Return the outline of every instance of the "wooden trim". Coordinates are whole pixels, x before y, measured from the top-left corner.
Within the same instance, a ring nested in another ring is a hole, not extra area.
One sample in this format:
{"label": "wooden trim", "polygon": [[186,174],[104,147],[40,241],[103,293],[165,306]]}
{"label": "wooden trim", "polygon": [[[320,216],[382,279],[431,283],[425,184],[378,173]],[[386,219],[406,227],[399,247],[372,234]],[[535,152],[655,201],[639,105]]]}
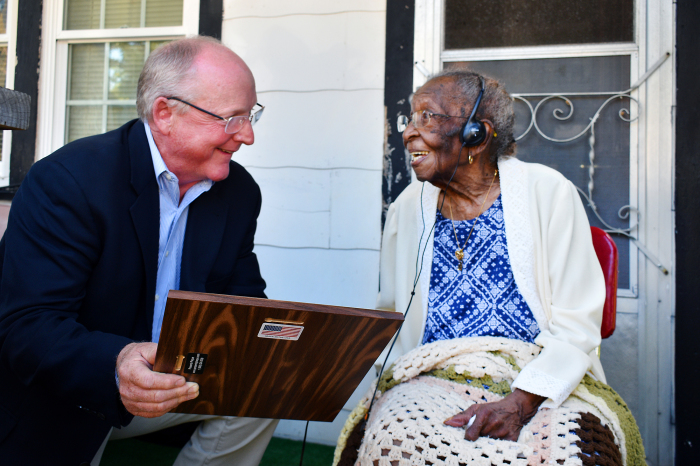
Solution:
{"label": "wooden trim", "polygon": [[43,0],[22,0],[18,6],[18,17],[22,18],[17,25],[16,53],[18,60],[15,69],[15,90],[29,95],[31,100],[29,125],[27,130],[14,132],[12,140],[10,166],[10,185],[7,190],[11,193],[15,192],[33,163],[36,145],[37,123],[38,75],[41,38],[41,23],[43,7]]}
{"label": "wooden trim", "polygon": [[[16,45],[16,41],[18,22],[17,10],[18,6],[18,0],[9,0],[7,3],[6,34],[2,34],[2,42],[7,46],[6,83],[0,83],[8,89],[14,89],[15,67],[17,62]],[[2,157],[0,161],[0,189],[4,188],[9,185],[10,160],[11,156],[12,131],[3,131],[3,140],[0,149]]]}
{"label": "wooden trim", "polygon": [[105,41],[114,41],[120,39],[130,39],[134,37],[142,37],[154,40],[171,36],[181,36],[186,35],[187,31],[186,27],[182,26],[171,26],[167,27],[135,28],[101,29],[73,30],[57,30],[55,40],[67,40],[73,42],[77,42],[82,41],[86,42]]}
{"label": "wooden trim", "polygon": [[221,40],[222,36],[223,8],[223,0],[200,0],[199,17],[199,34],[212,37]]}
{"label": "wooden trim", "polygon": [[396,129],[396,120],[399,113],[406,115],[410,115],[410,106],[409,97],[413,90],[414,29],[415,13],[415,0],[387,1],[386,22],[385,82],[384,93],[385,117],[385,146],[383,166],[382,196],[383,200],[382,221],[383,226],[388,207],[411,182],[411,171],[406,159],[402,136]]}
{"label": "wooden trim", "polygon": [[700,454],[700,430],[697,426],[700,418],[700,406],[696,401],[696,388],[700,383],[700,366],[697,361],[698,347],[697,341],[700,334],[700,315],[698,308],[700,301],[700,288],[697,284],[697,265],[700,258],[700,243],[696,240],[700,226],[700,174],[696,130],[700,115],[700,88],[697,84],[697,77],[700,73],[700,63],[696,58],[700,52],[700,43],[697,39],[696,25],[700,22],[700,3],[690,0],[679,0],[677,4],[676,45],[677,60],[676,64],[677,82],[675,174],[676,248],[676,263],[675,370],[675,383],[676,465],[694,464]]}

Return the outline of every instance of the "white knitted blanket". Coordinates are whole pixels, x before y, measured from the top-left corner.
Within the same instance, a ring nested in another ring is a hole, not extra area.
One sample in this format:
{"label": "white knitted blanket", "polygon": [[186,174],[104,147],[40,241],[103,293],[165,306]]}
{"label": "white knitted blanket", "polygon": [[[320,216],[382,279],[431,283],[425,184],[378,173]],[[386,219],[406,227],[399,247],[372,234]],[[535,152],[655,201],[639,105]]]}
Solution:
{"label": "white knitted blanket", "polygon": [[[436,465],[524,465],[557,464],[571,465],[594,464],[643,464],[643,450],[638,432],[630,436],[628,416],[603,393],[598,382],[582,383],[562,405],[554,409],[542,408],[522,430],[517,443],[483,437],[474,442],[464,440],[464,429],[443,425],[444,420],[466,409],[474,403],[497,401],[510,392],[510,385],[522,368],[539,354],[539,346],[519,341],[493,337],[478,337],[440,341],[421,346],[399,358],[380,383],[380,390],[369,417],[355,464],[365,466]],[[581,430],[582,413],[593,414],[600,422],[600,429],[607,433],[615,462],[606,457],[601,462],[582,462],[582,458],[597,458],[597,452],[582,453],[591,437]],[[338,441],[334,464],[338,464],[349,435],[366,414],[374,385],[349,417]],[[633,444],[632,462],[628,462],[628,448],[629,436]]]}

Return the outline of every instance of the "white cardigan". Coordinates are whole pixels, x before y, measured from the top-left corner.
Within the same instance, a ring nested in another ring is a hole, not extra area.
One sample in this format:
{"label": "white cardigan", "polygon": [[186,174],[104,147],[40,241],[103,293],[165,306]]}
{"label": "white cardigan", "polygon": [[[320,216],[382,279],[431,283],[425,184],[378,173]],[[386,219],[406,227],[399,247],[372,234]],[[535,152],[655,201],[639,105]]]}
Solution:
{"label": "white cardigan", "polygon": [[[543,348],[539,356],[522,369],[512,386],[551,399],[545,404],[557,406],[569,396],[589,369],[598,380],[606,381],[595,349],[601,342],[600,329],[605,293],[605,285],[602,271],[593,247],[589,224],[576,188],[560,173],[543,165],[526,163],[507,156],[498,163],[508,251],[516,285],[535,316],[541,331],[534,342]],[[435,221],[439,189],[428,183],[414,182],[390,205],[383,234],[380,271],[380,292],[377,307],[381,309],[404,312],[408,306],[418,267],[420,274],[414,298],[390,361],[421,344],[426,321],[433,248],[432,228]]]}

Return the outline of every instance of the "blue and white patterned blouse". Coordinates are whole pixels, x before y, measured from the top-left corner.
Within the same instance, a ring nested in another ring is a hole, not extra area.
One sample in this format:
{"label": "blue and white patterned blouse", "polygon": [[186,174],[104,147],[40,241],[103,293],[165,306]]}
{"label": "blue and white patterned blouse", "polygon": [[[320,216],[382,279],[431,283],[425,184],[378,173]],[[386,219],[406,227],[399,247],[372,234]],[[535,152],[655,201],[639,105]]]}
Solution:
{"label": "blue and white patterned blouse", "polygon": [[423,344],[439,340],[473,336],[498,336],[532,342],[539,333],[539,328],[532,312],[517,288],[510,263],[507,247],[501,196],[480,216],[464,252],[464,269],[458,272],[458,261],[455,256],[455,250],[463,245],[476,219],[454,222],[460,245],[456,245],[452,222],[437,212],[434,239],[433,263],[430,280],[429,306]]}

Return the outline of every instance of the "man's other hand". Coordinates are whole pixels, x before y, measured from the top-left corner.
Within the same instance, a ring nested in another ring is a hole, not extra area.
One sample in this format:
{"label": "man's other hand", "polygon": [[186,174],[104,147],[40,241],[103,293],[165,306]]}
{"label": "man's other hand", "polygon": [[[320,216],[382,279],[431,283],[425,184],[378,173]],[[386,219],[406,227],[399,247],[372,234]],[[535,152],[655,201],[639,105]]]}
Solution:
{"label": "man's other hand", "polygon": [[132,343],[123,348],[118,356],[116,366],[119,382],[119,390],[122,401],[125,407],[131,414],[147,418],[159,417],[173,409],[182,402],[196,398],[199,394],[199,388],[198,384],[186,381],[184,377],[178,375],[157,373],[152,370],[155,359],[157,348],[157,343]]}

